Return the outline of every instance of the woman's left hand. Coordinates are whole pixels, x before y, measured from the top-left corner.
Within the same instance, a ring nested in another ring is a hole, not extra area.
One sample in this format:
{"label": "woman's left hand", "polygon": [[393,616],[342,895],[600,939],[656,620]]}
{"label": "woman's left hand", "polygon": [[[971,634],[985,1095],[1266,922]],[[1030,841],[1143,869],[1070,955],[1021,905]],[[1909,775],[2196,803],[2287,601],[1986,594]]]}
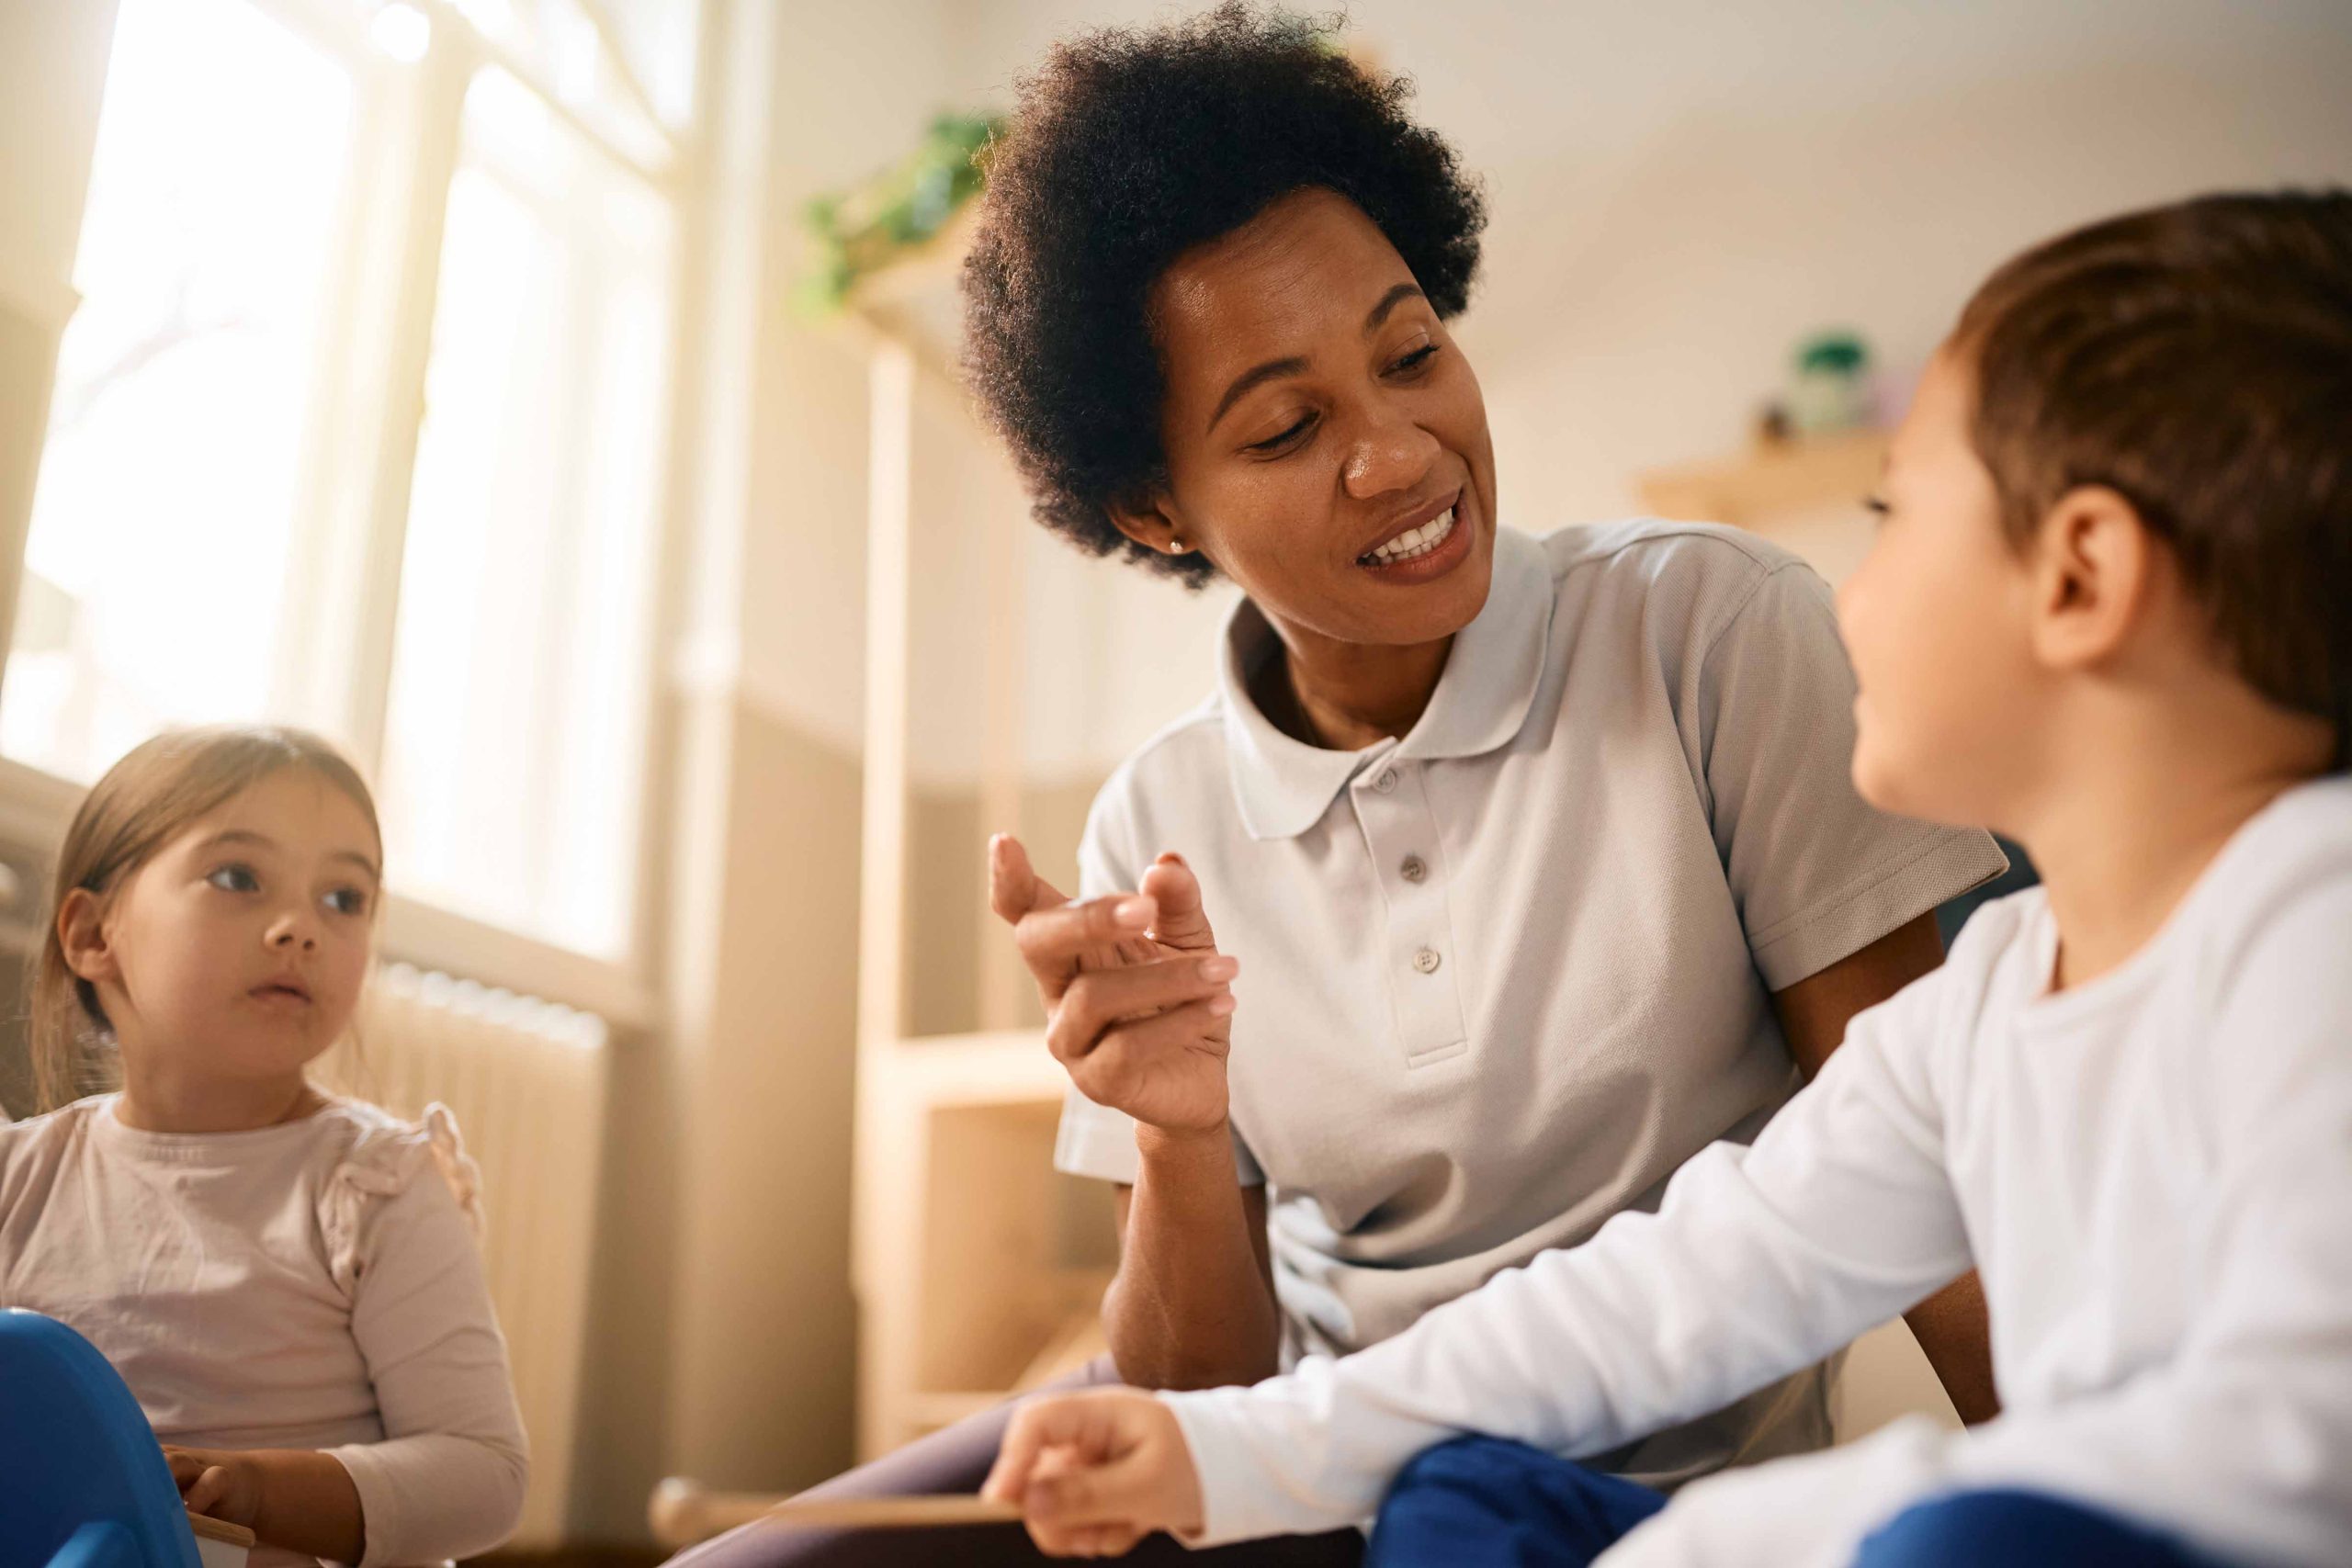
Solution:
{"label": "woman's left hand", "polygon": [[261,1514],[264,1485],[263,1467],[238,1451],[179,1448],[167,1444],[162,1449],[187,1510],[252,1529]]}

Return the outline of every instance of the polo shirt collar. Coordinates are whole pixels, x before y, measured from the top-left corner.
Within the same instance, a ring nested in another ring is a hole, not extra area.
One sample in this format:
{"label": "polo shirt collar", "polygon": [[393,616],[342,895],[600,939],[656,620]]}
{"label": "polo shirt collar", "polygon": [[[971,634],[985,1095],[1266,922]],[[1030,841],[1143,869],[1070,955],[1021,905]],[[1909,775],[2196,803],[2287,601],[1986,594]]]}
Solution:
{"label": "polo shirt collar", "polygon": [[1243,824],[1256,840],[1296,836],[1319,820],[1353,775],[1379,756],[1428,760],[1476,756],[1501,747],[1520,733],[1545,669],[1554,594],[1546,556],[1537,540],[1504,526],[1498,529],[1489,595],[1478,616],[1457,635],[1431,700],[1415,727],[1400,740],[1350,752],[1309,746],[1284,734],[1263,716],[1248,693],[1248,672],[1272,655],[1277,634],[1247,598],[1238,603],[1225,625],[1219,677],[1228,767]]}

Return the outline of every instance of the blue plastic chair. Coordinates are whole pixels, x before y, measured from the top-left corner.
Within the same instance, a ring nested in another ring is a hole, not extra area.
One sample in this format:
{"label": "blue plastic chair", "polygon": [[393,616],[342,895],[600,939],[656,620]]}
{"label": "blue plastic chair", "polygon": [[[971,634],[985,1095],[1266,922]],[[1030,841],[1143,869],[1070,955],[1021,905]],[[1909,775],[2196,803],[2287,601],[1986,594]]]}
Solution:
{"label": "blue plastic chair", "polygon": [[0,1568],[200,1568],[196,1541],[178,1492],[153,1433],[126,1385],[101,1354],[74,1329],[36,1313],[0,1309]]}

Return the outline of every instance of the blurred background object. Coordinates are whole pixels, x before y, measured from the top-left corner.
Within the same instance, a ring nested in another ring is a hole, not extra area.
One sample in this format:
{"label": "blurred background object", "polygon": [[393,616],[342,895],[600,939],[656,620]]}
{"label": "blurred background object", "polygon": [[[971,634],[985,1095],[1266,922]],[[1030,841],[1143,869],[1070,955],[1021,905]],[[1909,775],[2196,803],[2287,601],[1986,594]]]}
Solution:
{"label": "blurred background object", "polygon": [[1812,437],[1861,427],[1872,422],[1868,377],[1871,364],[1867,346],[1858,334],[1842,330],[1815,333],[1801,342],[1795,352],[1793,372],[1786,399],[1794,433]]}
{"label": "blurred background object", "polygon": [[[981,905],[985,832],[1014,826],[1066,885],[1088,800],[1121,757],[1204,694],[1227,589],[1197,594],[1070,553],[1027,523],[1019,484],[953,381],[961,157],[1047,44],[1081,26],[1163,16],[1132,0],[11,0],[0,12],[0,866],[14,882],[0,940],[28,943],[48,846],[95,772],[160,724],[266,715],[312,725],[347,745],[380,784],[392,884],[386,957],[600,1021],[601,1124],[565,1157],[594,1166],[581,1320],[570,1438],[548,1438],[528,1547],[643,1553],[652,1484],[674,1473],[728,1492],[787,1491],[839,1470],[865,1442],[881,1447],[1067,1358],[1107,1259],[1106,1198],[1046,1168],[1057,1079],[1025,1043],[1035,1000]],[[1650,509],[1758,527],[1839,578],[1860,556],[1885,423],[1974,281],[2019,245],[2089,217],[2215,186],[2352,182],[2352,36],[2337,1],[1988,0],[1939,6],[1804,0],[1770,6],[1357,3],[1352,29],[1486,181],[1494,221],[1462,342],[1487,389],[1506,521],[1530,531]],[[1913,1400],[1894,1345],[1858,1351],[1842,1420],[1860,1431]],[[503,1159],[530,1145],[488,1110],[468,1140]],[[1753,444],[1758,401],[1784,402],[1786,440]],[[1792,389],[1791,346],[1834,325],[1849,345],[1817,344]],[[843,308],[820,320],[797,307],[810,277]]]}

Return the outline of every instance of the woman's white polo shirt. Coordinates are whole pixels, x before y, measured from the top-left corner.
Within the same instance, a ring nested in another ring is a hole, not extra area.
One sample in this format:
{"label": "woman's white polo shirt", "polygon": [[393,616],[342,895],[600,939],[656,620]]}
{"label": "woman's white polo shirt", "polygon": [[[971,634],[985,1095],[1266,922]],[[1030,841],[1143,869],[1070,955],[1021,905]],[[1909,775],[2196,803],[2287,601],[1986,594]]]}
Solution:
{"label": "woman's white polo shirt", "polygon": [[[1343,1352],[1377,1341],[1543,1248],[1577,1245],[1621,1208],[1651,1206],[1681,1161],[1715,1138],[1749,1139],[1798,1081],[1770,998],[2004,868],[1989,837],[1892,818],[1865,806],[1849,783],[1853,686],[1823,582],[1788,554],[1736,529],[1642,522],[1532,536],[1501,530],[1487,604],[1457,638],[1428,710],[1406,737],[1351,753],[1311,748],[1276,730],[1249,698],[1249,673],[1279,645],[1247,601],[1228,622],[1217,694],[1125,762],[1097,798],[1080,852],[1083,896],[1132,888],[1158,852],[1174,850],[1196,871],[1221,948],[1241,958],[1229,1070],[1237,1161],[1244,1182],[1264,1181],[1287,1352]],[[1665,1480],[1827,1440],[1822,1380],[1810,1374],[1609,1459],[1612,1468]],[[1136,1179],[1133,1122],[1072,1093],[1058,1136],[1058,1168],[1122,1183]]]}

